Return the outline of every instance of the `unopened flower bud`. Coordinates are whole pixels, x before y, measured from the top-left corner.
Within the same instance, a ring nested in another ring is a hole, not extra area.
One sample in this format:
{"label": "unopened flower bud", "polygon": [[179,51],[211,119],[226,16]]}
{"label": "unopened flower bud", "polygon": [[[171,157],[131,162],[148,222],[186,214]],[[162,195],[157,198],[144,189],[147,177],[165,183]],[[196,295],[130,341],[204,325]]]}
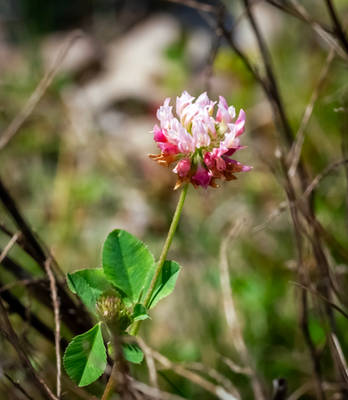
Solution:
{"label": "unopened flower bud", "polygon": [[115,328],[121,331],[125,331],[132,321],[130,312],[124,304],[120,298],[114,295],[107,294],[103,295],[98,299],[96,307],[101,319],[111,328]]}

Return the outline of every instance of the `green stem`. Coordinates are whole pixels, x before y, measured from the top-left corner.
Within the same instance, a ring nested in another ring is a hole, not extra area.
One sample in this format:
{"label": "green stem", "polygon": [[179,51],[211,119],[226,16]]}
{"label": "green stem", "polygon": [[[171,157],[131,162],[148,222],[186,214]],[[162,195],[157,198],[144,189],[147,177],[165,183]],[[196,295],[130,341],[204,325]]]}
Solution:
{"label": "green stem", "polygon": [[[160,275],[165,261],[177,227],[182,211],[188,188],[188,183],[183,188],[179,198],[177,206],[169,229],[168,234],[161,253],[156,269],[149,288],[144,301],[144,306],[147,308],[150,304],[151,299],[154,292],[156,283]],[[130,330],[130,334],[136,336],[138,332],[140,326],[141,320],[135,322]]]}

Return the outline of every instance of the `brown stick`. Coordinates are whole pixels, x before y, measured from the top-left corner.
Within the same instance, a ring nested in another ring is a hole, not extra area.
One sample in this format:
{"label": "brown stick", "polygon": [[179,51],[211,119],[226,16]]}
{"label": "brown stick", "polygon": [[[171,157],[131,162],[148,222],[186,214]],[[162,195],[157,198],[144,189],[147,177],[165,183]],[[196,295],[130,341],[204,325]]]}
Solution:
{"label": "brown stick", "polygon": [[[36,261],[43,271],[45,271],[45,262],[47,258],[52,258],[50,254],[46,255],[47,251],[43,247],[20,212],[18,207],[15,201],[3,183],[0,176],[0,199],[8,212],[21,232],[20,243],[26,252]],[[56,279],[58,293],[64,312],[62,317],[75,335],[82,331],[90,329],[92,325],[90,316],[80,301],[76,304],[71,298],[66,290],[66,286]],[[2,263],[5,267],[7,264],[11,273],[19,273],[18,279],[29,279],[33,277],[10,259],[6,256]],[[63,276],[62,272],[56,263],[54,263],[55,268],[55,272]],[[2,231],[8,232],[8,230],[0,225]],[[42,299],[44,304],[48,302],[43,297]],[[40,296],[40,292],[34,294]],[[75,311],[75,315],[70,314]]]}
{"label": "brown stick", "polygon": [[58,70],[74,42],[83,35],[81,31],[76,31],[71,34],[58,53],[58,54],[52,65],[45,74],[21,111],[17,115],[0,137],[0,152],[6,146],[19,130],[20,128],[33,111],[52,82]]}
{"label": "brown stick", "polygon": [[227,397],[227,392],[222,386],[216,385],[209,381],[205,379],[201,376],[191,371],[180,365],[173,363],[163,355],[151,349],[151,353],[154,359],[156,360],[166,368],[173,370],[177,374],[187,379],[201,387],[218,398],[222,400],[228,398],[231,400],[233,399],[237,400],[236,397],[229,393],[229,397]]}
{"label": "brown stick", "polygon": [[0,254],[0,264],[3,260],[7,255],[13,246],[17,241],[20,236],[20,232],[16,232],[11,238],[10,240],[3,250]]}
{"label": "brown stick", "polygon": [[325,0],[326,5],[333,24],[336,34],[347,54],[348,54],[348,40],[338,17],[334,6],[331,0]]}
{"label": "brown stick", "polygon": [[16,388],[29,400],[34,400],[20,384],[12,379],[7,373],[4,373],[4,376],[10,381],[12,385]]}
{"label": "brown stick", "polygon": [[233,338],[233,342],[238,354],[240,354],[244,367],[247,367],[251,372],[250,377],[255,399],[265,400],[265,394],[264,396],[262,385],[257,375],[250,356],[244,339],[240,322],[238,317],[234,300],[232,294],[227,253],[227,247],[232,239],[236,238],[239,234],[243,225],[243,220],[237,221],[221,244],[220,251],[220,260],[219,264],[220,272],[220,286],[221,284],[223,298],[225,315],[228,327],[231,329],[231,338]]}
{"label": "brown stick", "polygon": [[328,74],[330,67],[335,55],[334,49],[331,49],[327,57],[324,65],[320,73],[319,78],[312,93],[310,100],[305,110],[300,126],[296,135],[296,138],[292,146],[288,155],[288,159],[291,164],[289,168],[289,172],[290,178],[294,176],[299,162],[303,144],[304,142],[305,132],[307,127],[314,108],[314,105],[318,98],[322,87]]}
{"label": "brown stick", "polygon": [[57,373],[56,388],[56,393],[58,398],[60,398],[61,392],[61,366],[60,343],[60,317],[59,304],[60,304],[58,296],[57,291],[56,281],[50,265],[51,261],[49,258],[45,262],[45,267],[48,278],[49,278],[51,295],[53,307],[55,324],[55,340],[56,362]]}
{"label": "brown stick", "polygon": [[35,382],[38,389],[41,393],[45,399],[52,400],[59,400],[52,392],[45,382],[39,376],[29,360],[25,351],[22,346],[16,333],[7,315],[7,312],[0,298],[0,316],[1,318],[0,331],[11,344],[14,348],[17,353],[20,360],[24,368]]}

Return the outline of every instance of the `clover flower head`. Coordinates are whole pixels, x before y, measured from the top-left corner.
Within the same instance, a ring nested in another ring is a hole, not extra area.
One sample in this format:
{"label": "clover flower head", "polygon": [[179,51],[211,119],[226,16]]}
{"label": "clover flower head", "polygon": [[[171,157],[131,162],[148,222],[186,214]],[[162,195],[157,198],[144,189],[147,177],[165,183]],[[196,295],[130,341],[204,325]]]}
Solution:
{"label": "clover flower head", "polygon": [[149,156],[162,165],[169,166],[176,163],[173,171],[178,177],[175,189],[187,182],[191,182],[195,187],[200,186],[207,188],[208,186],[217,187],[216,180],[223,179],[228,181],[236,179],[235,173],[249,171],[252,167],[244,165],[235,160],[230,158],[237,150],[244,148],[240,143],[239,137],[244,132],[245,122],[245,112],[241,109],[236,120],[236,112],[234,106],[228,106],[226,99],[220,95],[216,113],[214,117],[216,101],[211,101],[205,92],[195,99],[188,92],[184,91],[181,96],[176,98],[175,116],[173,112],[173,108],[170,104],[170,98],[166,98],[157,111],[157,117],[159,124],[154,126],[153,132],[155,141],[162,153]]}

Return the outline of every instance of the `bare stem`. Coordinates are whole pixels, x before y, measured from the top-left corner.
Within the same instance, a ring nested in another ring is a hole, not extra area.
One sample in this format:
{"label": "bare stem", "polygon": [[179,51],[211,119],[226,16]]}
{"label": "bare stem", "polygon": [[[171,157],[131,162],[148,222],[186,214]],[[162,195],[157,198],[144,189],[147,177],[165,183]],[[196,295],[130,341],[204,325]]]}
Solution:
{"label": "bare stem", "polygon": [[[144,306],[149,307],[155,288],[156,283],[160,275],[165,261],[177,227],[182,211],[188,188],[188,183],[183,188],[179,198],[177,206],[169,229],[168,234],[161,253],[156,269],[149,288],[144,301]],[[133,325],[130,331],[131,335],[136,335],[139,329],[141,321],[136,321]]]}
{"label": "bare stem", "polygon": [[108,400],[116,384],[116,378],[115,380],[116,374],[117,364],[118,363],[114,362],[110,376],[102,396],[101,400]]}

